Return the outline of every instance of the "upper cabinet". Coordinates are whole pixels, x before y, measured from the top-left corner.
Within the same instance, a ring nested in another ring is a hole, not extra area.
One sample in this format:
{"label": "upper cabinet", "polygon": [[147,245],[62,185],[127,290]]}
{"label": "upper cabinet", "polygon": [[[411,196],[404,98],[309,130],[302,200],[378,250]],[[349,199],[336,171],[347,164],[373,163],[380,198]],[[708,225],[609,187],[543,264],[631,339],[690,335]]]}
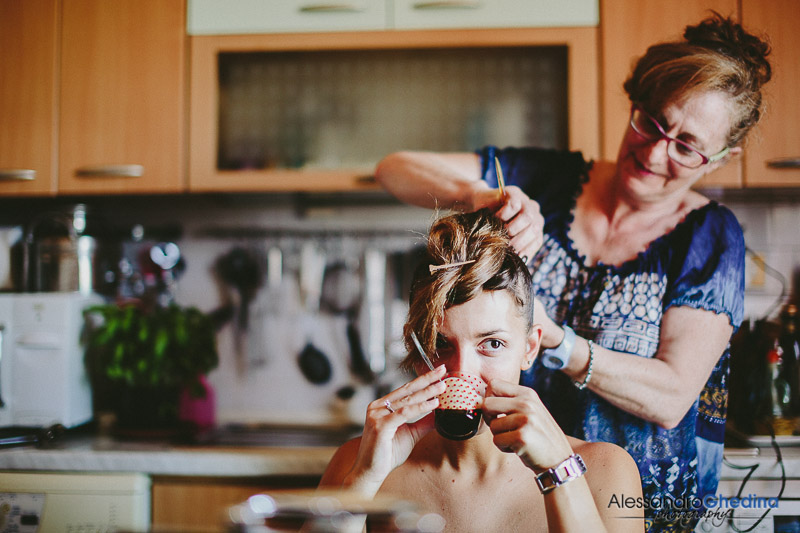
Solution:
{"label": "upper cabinet", "polygon": [[550,0],[350,0],[335,3],[311,0],[283,0],[268,2],[261,0],[239,0],[232,2],[221,0],[189,0],[187,29],[190,35],[208,35],[366,30],[516,27],[543,27],[596,26],[598,22],[598,0],[561,0],[557,3]]}
{"label": "upper cabinet", "polygon": [[214,0],[188,0],[187,31],[191,35],[274,33],[295,32],[381,30],[385,28],[387,16],[386,3],[382,0],[353,0],[337,3],[309,0],[283,0],[275,1],[253,0],[237,0],[233,2]]}
{"label": "upper cabinet", "polygon": [[800,34],[796,24],[800,17],[800,3],[796,0],[743,0],[742,5],[742,22],[747,27],[765,32],[769,37],[773,50],[770,58],[773,68],[773,78],[765,87],[767,107],[763,118],[744,149],[745,186],[800,186],[800,100],[796,91],[800,84]]}
{"label": "upper cabinet", "polygon": [[583,150],[590,158],[599,154],[599,104],[596,91],[586,89],[597,86],[597,0],[570,0],[558,3],[535,0],[356,1],[333,4],[294,0],[268,3],[243,0],[234,4],[217,0],[189,0],[187,28],[190,34],[190,104],[189,191],[336,191],[378,188],[371,176],[376,163],[389,152],[408,149],[450,151],[473,150],[485,144],[526,144]]}
{"label": "upper cabinet", "polygon": [[592,158],[598,154],[599,106],[596,92],[585,88],[597,86],[596,28],[530,28],[390,31],[198,36],[191,37],[191,67],[189,183],[190,191],[336,191],[378,188],[371,176],[379,159],[396,150],[467,151],[489,144],[504,145],[528,144],[581,150]]}
{"label": "upper cabinet", "polygon": [[[680,38],[685,26],[699,22],[713,10],[725,15],[737,16],[737,0],[681,0],[679,8],[676,3],[659,0],[602,0],[601,5],[601,48],[602,52],[600,69],[602,74],[601,91],[602,113],[602,154],[605,159],[615,159],[629,120],[630,104],[622,86],[629,75],[635,62],[649,46],[661,41]],[[720,169],[706,176],[699,182],[699,186],[721,186],[734,187],[742,185],[741,160],[733,160]]]}
{"label": "upper cabinet", "polygon": [[56,131],[56,80],[58,5],[57,0],[2,0],[0,4],[0,118],[0,195],[50,195],[56,193],[55,155]]}
{"label": "upper cabinet", "polygon": [[179,0],[63,0],[61,39],[61,69],[58,191],[65,194],[132,193],[161,193],[181,191],[184,187],[184,140],[185,4]]}
{"label": "upper cabinet", "polygon": [[393,18],[390,23],[394,29],[480,28],[503,27],[557,27],[596,26],[598,22],[598,11],[597,0],[562,0],[555,2],[551,0],[394,0]]}

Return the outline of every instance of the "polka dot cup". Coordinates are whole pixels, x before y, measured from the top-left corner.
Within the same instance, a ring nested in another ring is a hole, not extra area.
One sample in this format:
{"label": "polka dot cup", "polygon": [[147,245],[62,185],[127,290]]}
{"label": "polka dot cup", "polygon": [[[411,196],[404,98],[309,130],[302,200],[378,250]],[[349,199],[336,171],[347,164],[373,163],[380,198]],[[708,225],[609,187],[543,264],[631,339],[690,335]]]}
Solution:
{"label": "polka dot cup", "polygon": [[440,435],[450,440],[465,440],[475,435],[479,428],[482,416],[481,406],[487,385],[477,376],[462,372],[452,372],[447,374],[443,380],[447,388],[445,392],[439,396],[440,405],[435,411],[435,427]]}

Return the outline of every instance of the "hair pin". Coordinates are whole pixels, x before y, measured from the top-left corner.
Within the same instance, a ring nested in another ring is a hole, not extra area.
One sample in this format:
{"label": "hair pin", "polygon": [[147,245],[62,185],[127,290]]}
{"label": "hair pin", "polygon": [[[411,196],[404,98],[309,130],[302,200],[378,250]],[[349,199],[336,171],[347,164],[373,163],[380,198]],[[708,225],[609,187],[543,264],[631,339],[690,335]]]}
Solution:
{"label": "hair pin", "polygon": [[476,262],[474,258],[473,260],[470,260],[458,262],[448,263],[440,265],[429,265],[429,270],[431,274],[439,270],[469,264]]}

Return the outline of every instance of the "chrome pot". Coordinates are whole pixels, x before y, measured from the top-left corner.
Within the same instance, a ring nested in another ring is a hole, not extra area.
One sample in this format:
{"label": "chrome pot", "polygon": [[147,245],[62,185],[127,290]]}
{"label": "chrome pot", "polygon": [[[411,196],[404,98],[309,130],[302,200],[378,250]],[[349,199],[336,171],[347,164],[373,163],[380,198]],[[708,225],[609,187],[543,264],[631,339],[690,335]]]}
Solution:
{"label": "chrome pot", "polygon": [[97,243],[94,237],[86,234],[86,207],[79,203],[68,212],[43,214],[33,220],[26,231],[23,272],[26,277],[23,284],[25,291],[36,292],[78,292],[85,295],[91,294],[94,290],[94,268]]}

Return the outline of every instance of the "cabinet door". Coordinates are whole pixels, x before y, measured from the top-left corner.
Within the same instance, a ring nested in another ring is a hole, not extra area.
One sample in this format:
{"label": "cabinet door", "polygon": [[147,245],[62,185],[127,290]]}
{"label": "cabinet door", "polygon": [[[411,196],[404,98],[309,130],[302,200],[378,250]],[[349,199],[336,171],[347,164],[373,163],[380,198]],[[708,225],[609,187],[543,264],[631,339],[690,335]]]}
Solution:
{"label": "cabinet door", "polygon": [[231,525],[226,523],[226,512],[229,507],[246,501],[248,497],[258,493],[291,490],[314,489],[319,483],[319,476],[291,476],[286,477],[242,479],[174,478],[154,478],[152,486],[152,526],[154,531],[222,531]]}
{"label": "cabinet door", "polygon": [[54,154],[56,109],[55,74],[56,69],[58,6],[58,0],[3,0],[0,4],[0,118],[0,195],[38,195],[55,193],[55,173]]}
{"label": "cabinet door", "polygon": [[[725,16],[737,15],[737,0],[683,0],[679,2],[665,2],[661,0],[602,0],[601,5],[601,44],[602,56],[601,63],[602,81],[601,85],[602,119],[602,154],[605,159],[614,160],[628,123],[630,103],[622,87],[631,70],[634,61],[643,54],[650,45],[662,41],[680,38],[686,25],[695,24],[710,14],[710,10],[715,10]],[[706,176],[699,182],[697,186],[741,186],[741,160],[734,159],[722,168]]]}
{"label": "cabinet door", "polygon": [[476,28],[505,27],[557,27],[596,26],[598,22],[598,0],[561,0],[557,2],[550,0],[394,0],[394,29]]}
{"label": "cabinet door", "polygon": [[183,137],[184,25],[185,9],[183,0],[65,0],[63,5],[59,153],[59,193],[144,193],[181,191],[183,182]]}
{"label": "cabinet door", "polygon": [[[772,53],[769,57],[773,68],[773,78],[765,87],[767,108],[761,123],[757,126],[746,147],[744,160],[745,164],[745,185],[750,186],[800,186],[800,167],[797,163],[800,159],[800,100],[796,91],[800,83],[800,34],[796,24],[800,17],[800,3],[795,0],[745,0],[742,4],[742,22],[749,30],[767,33],[772,46]],[[795,165],[779,169],[769,164],[790,158],[795,160]]]}
{"label": "cabinet door", "polygon": [[214,35],[293,32],[385,30],[387,23],[386,4],[384,0],[347,0],[340,2],[331,2],[323,0],[284,0],[267,2],[263,0],[237,0],[233,2],[222,0],[188,0],[187,32],[191,35]]}

